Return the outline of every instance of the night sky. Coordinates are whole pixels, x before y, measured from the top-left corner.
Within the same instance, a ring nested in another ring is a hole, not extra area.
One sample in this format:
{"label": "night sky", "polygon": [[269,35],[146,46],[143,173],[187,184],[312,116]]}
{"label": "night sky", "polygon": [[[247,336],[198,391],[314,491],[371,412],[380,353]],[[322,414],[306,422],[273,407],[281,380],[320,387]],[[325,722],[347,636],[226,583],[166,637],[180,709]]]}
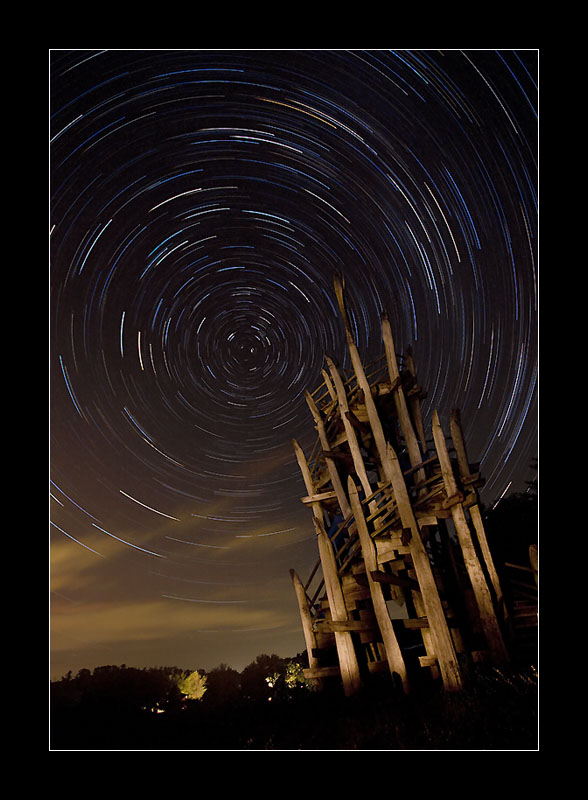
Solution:
{"label": "night sky", "polygon": [[445,423],[452,407],[460,408],[471,461],[481,461],[484,504],[527,487],[537,449],[537,50],[55,50],[50,52],[50,479],[51,677],[108,664],[212,669],[224,662],[239,671],[263,652],[289,657],[305,649],[289,568],[306,578],[318,557],[311,513],[299,500],[306,492],[290,441],[296,437],[308,455],[316,436],[303,392],[320,384],[325,353],[346,367],[344,331],[333,292],[333,272],[344,275],[353,329],[364,363],[381,354],[380,313],[388,312],[399,353],[412,346],[420,385],[427,389],[425,428],[435,408]]}

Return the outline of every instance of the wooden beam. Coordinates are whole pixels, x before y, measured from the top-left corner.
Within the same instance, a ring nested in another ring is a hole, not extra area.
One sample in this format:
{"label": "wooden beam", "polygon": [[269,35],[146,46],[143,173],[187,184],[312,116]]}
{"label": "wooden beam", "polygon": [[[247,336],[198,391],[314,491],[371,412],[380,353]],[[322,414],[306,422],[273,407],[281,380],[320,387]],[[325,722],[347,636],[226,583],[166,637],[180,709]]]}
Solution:
{"label": "wooden beam", "polygon": [[[338,576],[337,567],[332,545],[324,528],[322,513],[319,502],[312,502],[313,520],[317,536],[319,553],[327,595],[332,617],[335,621],[347,621],[348,617]],[[334,634],[341,672],[344,691],[347,696],[351,695],[358,691],[361,686],[359,667],[350,632],[343,631]],[[297,459],[309,496],[315,494],[312,478],[302,449],[296,440],[292,440]]]}
{"label": "wooden beam", "polygon": [[403,656],[389,615],[381,585],[372,578],[372,572],[377,572],[377,564],[376,549],[369,533],[356,487],[351,477],[348,478],[348,493],[353,513],[354,513],[362,550],[374,612],[382,638],[391,675],[398,675],[405,690],[408,691],[409,687],[408,678]]}
{"label": "wooden beam", "polygon": [[[472,491],[476,501],[469,505],[469,511],[476,533],[482,555],[495,592],[497,605],[505,619],[507,611],[499,579],[489,547],[477,498],[477,494],[472,486]],[[450,430],[453,444],[457,457],[458,467],[462,483],[466,483],[472,477],[461,421],[461,415],[458,409],[452,409],[450,413]]]}
{"label": "wooden beam", "polygon": [[[350,509],[344,489],[339,476],[336,464],[332,457],[325,452],[325,460],[333,488],[339,503],[339,507],[345,517],[349,515]],[[329,451],[330,445],[324,423],[316,405],[308,392],[305,392],[306,400],[315,422],[316,428],[323,451]]]}
{"label": "wooden beam", "polygon": [[[400,376],[390,322],[385,314],[382,320],[382,334],[391,384],[397,387],[394,393],[394,399],[401,428],[406,443],[412,467],[418,464],[424,460],[421,451],[409,412],[405,394],[400,380]],[[422,480],[425,472],[419,471],[417,475],[417,480]]]}
{"label": "wooden beam", "polygon": [[[332,618],[334,622],[348,622],[348,614],[345,604],[332,545],[325,530],[321,519],[315,516],[314,521],[328,600]],[[347,697],[354,694],[361,688],[361,682],[358,662],[350,632],[346,630],[334,633],[344,691]]]}
{"label": "wooden beam", "polygon": [[[314,632],[312,619],[304,586],[295,570],[291,568],[290,573],[292,579],[297,600],[301,619],[303,632],[309,661],[309,668],[314,669],[318,666],[318,662],[313,653],[317,646],[316,637]],[[315,686],[320,689],[321,685],[319,681],[315,681]]]}
{"label": "wooden beam", "polygon": [[[509,661],[508,655],[492,602],[491,596],[482,567],[480,563],[462,505],[458,504],[451,507],[451,513],[457,534],[468,576],[473,590],[477,605],[481,624],[485,634],[489,650],[495,663],[499,664]],[[457,486],[443,431],[440,424],[438,412],[433,413],[433,434],[435,446],[441,467],[445,488],[447,496],[454,496],[457,492]]]}
{"label": "wooden beam", "polygon": [[[293,439],[292,443],[300,470],[301,470],[302,475],[308,495],[310,496],[314,494],[314,486],[310,472],[303,450],[295,439]],[[322,517],[322,514],[318,510],[318,516]],[[312,509],[315,513],[316,516],[316,510]]]}
{"label": "wooden beam", "polygon": [[457,657],[429,559],[423,543],[420,529],[413,510],[398,459],[391,445],[388,445],[388,461],[393,485],[403,527],[411,528],[412,534],[409,544],[410,551],[421,592],[424,613],[429,620],[432,640],[445,688],[450,691],[461,689],[463,682]]}
{"label": "wooden beam", "polygon": [[328,677],[339,677],[341,673],[339,667],[335,666],[330,666],[328,667],[322,667],[307,669],[303,669],[303,673],[305,678],[312,680],[320,679]]}
{"label": "wooden beam", "polygon": [[370,573],[372,580],[378,583],[385,584],[390,584],[413,590],[421,591],[418,582],[410,578],[404,578],[384,572],[380,570],[375,570]]}
{"label": "wooden beam", "polygon": [[322,620],[317,622],[317,627],[319,627],[321,632],[339,632],[343,631],[362,632],[373,630],[375,629],[375,625],[369,625],[360,620],[335,621],[329,620]]}
{"label": "wooden beam", "polygon": [[301,498],[301,502],[305,504],[316,502],[320,502],[325,500],[337,498],[337,493],[334,491],[327,491],[327,492],[306,496]]}
{"label": "wooden beam", "polygon": [[[422,418],[421,399],[427,395],[422,390],[417,393],[409,393],[409,402],[417,434],[420,440],[422,453],[426,459],[427,449],[426,437]],[[416,383],[416,371],[411,350],[409,349],[405,356],[405,362],[407,370],[412,376]]]}
{"label": "wooden beam", "polygon": [[347,435],[348,443],[356,472],[364,490],[366,497],[372,494],[372,489],[369,482],[365,466],[355,430],[346,415],[349,410],[348,402],[343,383],[339,372],[335,364],[331,358],[325,357],[330,371],[337,396],[340,411],[340,415]]}
{"label": "wooden beam", "polygon": [[321,369],[321,374],[322,374],[330,397],[332,402],[336,402],[337,400],[336,394],[329,375],[325,369]]}

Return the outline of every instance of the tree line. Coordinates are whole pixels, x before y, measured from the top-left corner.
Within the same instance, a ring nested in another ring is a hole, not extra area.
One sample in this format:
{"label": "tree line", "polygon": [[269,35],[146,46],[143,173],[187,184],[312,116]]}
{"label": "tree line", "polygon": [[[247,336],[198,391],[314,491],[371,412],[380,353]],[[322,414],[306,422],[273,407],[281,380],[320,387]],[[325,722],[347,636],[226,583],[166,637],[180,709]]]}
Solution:
{"label": "tree line", "polygon": [[[289,699],[311,694],[311,687],[303,676],[303,667],[308,665],[306,652],[290,658],[261,654],[240,672],[223,663],[208,671],[202,669],[188,670],[177,667],[137,668],[111,665],[81,670],[74,676],[71,671],[50,685],[51,713],[75,711],[104,712],[146,711],[156,713],[197,709],[241,708],[259,701]],[[508,577],[504,563],[527,564],[529,545],[537,542],[538,512],[537,480],[530,482],[526,491],[504,498],[492,508],[483,509],[484,523],[497,568],[508,587]]]}
{"label": "tree line", "polygon": [[110,711],[148,711],[156,713],[189,709],[196,703],[209,707],[247,703],[295,696],[311,689],[302,672],[306,657],[303,653],[292,658],[261,654],[240,672],[223,663],[210,670],[187,670],[176,667],[158,667],[140,668],[112,665],[98,666],[93,671],[83,668],[75,675],[70,671],[59,680],[51,682],[50,699],[53,712],[75,709]]}

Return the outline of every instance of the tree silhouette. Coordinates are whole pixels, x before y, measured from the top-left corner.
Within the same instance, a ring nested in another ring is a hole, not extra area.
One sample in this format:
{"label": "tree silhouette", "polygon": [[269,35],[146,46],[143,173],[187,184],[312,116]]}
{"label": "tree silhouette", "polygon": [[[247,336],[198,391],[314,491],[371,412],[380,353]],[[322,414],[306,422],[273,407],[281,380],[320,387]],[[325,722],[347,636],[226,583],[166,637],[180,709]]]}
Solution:
{"label": "tree silhouette", "polygon": [[268,684],[265,678],[271,678],[277,674],[283,676],[286,666],[286,661],[280,657],[274,654],[270,655],[262,654],[257,656],[255,660],[243,669],[241,676],[241,685],[243,698],[252,701],[257,701],[265,699],[270,695]]}
{"label": "tree silhouette", "polygon": [[223,663],[206,674],[206,681],[207,691],[203,698],[204,705],[209,706],[217,706],[222,705],[237,704],[241,698],[241,677],[238,671]]}

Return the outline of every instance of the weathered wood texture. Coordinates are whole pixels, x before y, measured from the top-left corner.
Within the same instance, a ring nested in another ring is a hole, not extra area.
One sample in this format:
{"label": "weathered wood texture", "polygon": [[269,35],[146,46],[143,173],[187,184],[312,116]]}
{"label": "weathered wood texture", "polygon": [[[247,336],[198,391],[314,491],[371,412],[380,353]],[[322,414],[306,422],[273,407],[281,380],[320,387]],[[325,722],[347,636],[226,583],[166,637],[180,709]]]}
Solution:
{"label": "weathered wood texture", "polygon": [[[388,317],[382,317],[383,357],[364,368],[349,322],[342,279],[335,278],[335,293],[343,322],[353,374],[346,373],[327,355],[322,386],[304,394],[319,438],[308,460],[297,442],[292,441],[307,493],[301,500],[312,511],[320,560],[305,585],[291,570],[309,659],[308,677],[317,682],[338,676],[346,694],[354,694],[361,686],[360,662],[371,673],[387,669],[408,692],[410,682],[398,633],[403,628],[420,636],[426,653],[418,661],[434,677],[440,676],[447,691],[459,690],[465,683],[459,656],[467,650],[460,626],[468,623],[453,614],[427,549],[428,537],[449,519],[453,520],[479,623],[487,641],[487,653],[495,663],[509,660],[496,612],[502,605],[502,593],[485,534],[476,489],[483,481],[468,459],[459,411],[451,411],[451,437],[457,460],[455,471],[436,410],[432,417],[433,450],[426,441],[420,400],[427,396],[418,385],[412,353],[405,359],[401,370]],[[339,666],[321,662],[322,649],[335,643]],[[448,548],[447,562],[455,565],[455,553],[440,532],[438,546]],[[395,443],[408,453],[409,465],[401,466]],[[396,601],[394,614],[410,618],[393,620],[387,603]],[[473,661],[485,656],[476,649],[468,654]],[[311,581],[320,579],[318,589],[308,592]]]}
{"label": "weathered wood texture", "polygon": [[405,662],[390,618],[381,584],[373,579],[372,573],[377,571],[377,563],[376,548],[368,530],[356,487],[350,475],[348,482],[348,491],[359,534],[363,559],[368,579],[368,583],[375,614],[382,637],[391,674],[399,676],[405,689],[409,689]]}
{"label": "weathered wood texture", "polygon": [[[464,509],[460,502],[455,502],[451,507],[451,512],[463,557],[464,562],[477,604],[481,622],[493,660],[497,663],[502,663],[509,660],[508,655],[497,619],[488,585],[479,559],[465,515]],[[433,413],[433,435],[448,498],[454,498],[458,496],[458,491],[443,431],[440,422],[438,412]]]}
{"label": "weathered wood texture", "polygon": [[[313,518],[317,535],[319,553],[331,614],[334,621],[347,621],[348,617],[342,593],[332,546],[324,529],[322,514],[319,501],[311,503],[313,511]],[[361,681],[358,662],[351,636],[348,631],[335,632],[335,639],[344,689],[347,696],[354,693],[361,687]],[[303,451],[299,444],[294,439],[293,444],[298,462],[308,494],[312,496],[315,492],[310,473]]]}

